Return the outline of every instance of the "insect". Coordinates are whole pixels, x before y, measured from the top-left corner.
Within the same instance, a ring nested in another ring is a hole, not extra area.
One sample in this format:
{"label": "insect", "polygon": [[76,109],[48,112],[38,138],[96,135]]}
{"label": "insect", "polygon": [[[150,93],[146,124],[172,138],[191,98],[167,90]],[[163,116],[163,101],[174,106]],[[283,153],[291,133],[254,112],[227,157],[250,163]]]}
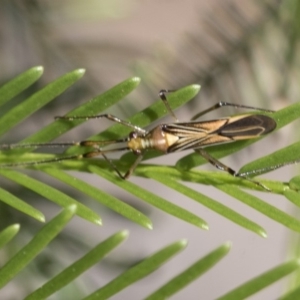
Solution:
{"label": "insect", "polygon": [[[98,156],[102,156],[111,166],[116,172],[121,179],[128,179],[142,159],[145,152],[150,149],[155,149],[167,154],[181,151],[191,149],[198,153],[214,166],[219,169],[227,172],[235,177],[239,177],[252,182],[267,190],[270,190],[260,183],[248,177],[251,172],[243,173],[238,173],[210,155],[204,148],[214,145],[219,145],[240,140],[246,140],[260,137],[273,131],[276,127],[276,123],[274,119],[263,114],[246,114],[217,119],[206,121],[197,121],[198,118],[212,111],[225,106],[230,106],[236,108],[250,109],[270,113],[274,111],[249,106],[233,104],[226,102],[219,102],[211,107],[197,114],[188,122],[179,122],[176,116],[170,106],[166,96],[167,93],[173,92],[176,90],[160,90],[159,95],[166,108],[175,121],[174,123],[169,123],[161,124],[149,131],[109,114],[105,114],[90,116],[63,116],[55,117],[56,120],[60,120],[71,121],[79,119],[97,119],[104,118],[131,128],[133,130],[127,137],[114,140],[92,141],[86,140],[78,142],[54,143],[36,143],[20,144],[0,145],[0,150],[14,149],[18,148],[59,147],[78,146],[94,148],[86,153],[44,160],[20,163],[2,164],[0,168],[14,167],[22,165],[27,166],[49,163],[55,163],[68,160],[87,158]],[[138,156],[134,163],[126,173],[123,175],[113,163],[106,155],[106,153],[129,150]],[[108,145],[113,145],[113,148],[106,149]],[[282,166],[275,166],[274,169]]]}

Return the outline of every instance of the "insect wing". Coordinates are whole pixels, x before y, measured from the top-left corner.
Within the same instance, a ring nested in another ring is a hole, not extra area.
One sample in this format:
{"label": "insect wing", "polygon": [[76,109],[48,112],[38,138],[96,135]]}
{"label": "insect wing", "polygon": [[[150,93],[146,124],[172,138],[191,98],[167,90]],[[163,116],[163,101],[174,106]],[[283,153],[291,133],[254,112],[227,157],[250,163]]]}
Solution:
{"label": "insect wing", "polygon": [[227,124],[217,130],[216,134],[217,133],[222,136],[231,138],[234,140],[239,140],[256,138],[262,135],[264,135],[272,131],[276,128],[276,124],[275,120],[265,115],[247,115],[245,116],[238,116],[229,118]]}
{"label": "insect wing", "polygon": [[263,115],[244,115],[201,122],[177,123],[173,124],[167,124],[163,127],[163,131],[178,137],[177,141],[169,147],[167,152],[169,153],[191,149],[195,149],[207,146],[224,143],[232,142],[238,140],[242,140],[255,138],[273,131],[276,127],[276,122],[270,117]]}

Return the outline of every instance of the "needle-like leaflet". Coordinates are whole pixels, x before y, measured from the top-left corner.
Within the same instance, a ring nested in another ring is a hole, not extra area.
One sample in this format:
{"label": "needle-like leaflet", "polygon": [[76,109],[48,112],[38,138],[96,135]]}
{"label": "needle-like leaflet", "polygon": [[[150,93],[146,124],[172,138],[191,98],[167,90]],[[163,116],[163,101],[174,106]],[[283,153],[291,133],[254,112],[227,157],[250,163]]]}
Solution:
{"label": "needle-like leaflet", "polygon": [[[179,122],[176,116],[172,110],[167,99],[166,94],[174,90],[160,90],[159,95],[166,108],[175,121],[174,123],[169,123],[161,124],[149,131],[109,114],[105,114],[90,116],[67,116],[55,117],[55,119],[64,120],[67,122],[80,119],[99,119],[104,118],[131,128],[132,132],[126,137],[114,140],[91,141],[87,140],[76,142],[50,143],[37,143],[15,144],[0,145],[0,152],[11,149],[24,148],[53,147],[67,147],[71,146],[92,147],[92,149],[86,153],[35,161],[0,164],[0,168],[5,168],[23,166],[33,166],[41,164],[57,163],[62,161],[102,156],[111,166],[116,172],[120,178],[127,179],[141,161],[145,152],[152,149],[158,150],[167,154],[191,149],[197,152],[218,169],[225,171],[234,176],[242,178],[252,182],[262,187],[267,190],[270,190],[260,183],[247,177],[255,172],[238,173],[210,155],[204,148],[214,145],[219,145],[240,140],[246,140],[260,137],[273,131],[276,127],[276,123],[274,119],[262,113],[255,113],[239,115],[206,121],[197,121],[197,119],[205,114],[221,107],[228,106],[270,113],[274,112],[269,110],[224,102],[220,102],[205,110],[197,114],[188,122]],[[106,155],[108,153],[127,150],[131,151],[138,156],[134,163],[125,174],[122,174],[113,163]],[[270,170],[284,166],[280,165],[269,168]]]}

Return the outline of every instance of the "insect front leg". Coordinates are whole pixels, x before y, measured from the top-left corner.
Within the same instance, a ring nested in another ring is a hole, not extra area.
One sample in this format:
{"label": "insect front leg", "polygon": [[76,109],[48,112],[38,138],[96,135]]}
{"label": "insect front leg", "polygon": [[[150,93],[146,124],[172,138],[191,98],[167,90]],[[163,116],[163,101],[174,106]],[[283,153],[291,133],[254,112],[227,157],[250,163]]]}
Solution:
{"label": "insect front leg", "polygon": [[130,174],[128,174],[129,172],[128,170],[124,176],[119,169],[116,166],[111,159],[108,158],[105,153],[117,151],[128,150],[127,146],[123,148],[119,148],[119,149],[103,151],[99,148],[94,151],[87,152],[77,157],[78,158],[91,158],[96,157],[101,155],[112,168],[117,174],[121,179],[127,179],[133,171],[132,170]]}
{"label": "insect front leg", "polygon": [[164,89],[160,90],[159,95],[159,96],[163,102],[166,108],[170,114],[175,120],[177,123],[178,121],[178,119],[174,113],[167,99],[166,94],[167,93],[175,92],[177,90],[173,90]]}
{"label": "insect front leg", "polygon": [[113,168],[120,178],[125,180],[129,178],[131,176],[135,169],[141,161],[143,157],[143,154],[138,154],[138,156],[135,161],[126,173],[123,175],[112,161],[106,155],[102,153],[103,154],[101,154],[104,158],[111,166]]}
{"label": "insect front leg", "polygon": [[194,150],[198,153],[210,163],[218,169],[226,172],[235,177],[241,178],[251,182],[259,186],[268,191],[270,191],[270,189],[264,185],[257,181],[250,179],[252,178],[246,177],[250,174],[246,173],[239,173],[234,170],[216,159],[206,152],[203,148],[199,148],[199,149]]}

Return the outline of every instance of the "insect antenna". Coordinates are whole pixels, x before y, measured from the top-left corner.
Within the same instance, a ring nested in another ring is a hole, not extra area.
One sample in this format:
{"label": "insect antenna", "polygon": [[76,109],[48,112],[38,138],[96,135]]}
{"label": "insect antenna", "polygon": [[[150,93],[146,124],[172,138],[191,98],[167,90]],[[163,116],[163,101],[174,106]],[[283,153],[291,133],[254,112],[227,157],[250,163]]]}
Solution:
{"label": "insect antenna", "polygon": [[79,154],[69,155],[47,159],[43,159],[34,161],[16,162],[0,164],[0,169],[4,168],[34,166],[44,164],[56,163],[69,160],[73,160],[86,158],[90,158],[102,155],[107,162],[115,169],[116,169],[112,162],[104,155],[107,153],[129,150],[128,146],[120,146],[110,149],[102,149],[101,146],[116,145],[128,142],[128,137],[116,140],[92,141],[87,140],[76,142],[48,143],[34,143],[6,144],[0,145],[0,152],[2,151],[18,149],[39,148],[45,147],[48,148],[61,148],[73,146],[82,147],[91,147],[95,149]]}
{"label": "insect antenna", "polygon": [[77,146],[79,145],[78,142],[65,142],[63,143],[28,143],[4,144],[0,145],[0,151],[3,151],[17,149],[40,148],[40,147],[55,148],[60,148],[73,146]]}

